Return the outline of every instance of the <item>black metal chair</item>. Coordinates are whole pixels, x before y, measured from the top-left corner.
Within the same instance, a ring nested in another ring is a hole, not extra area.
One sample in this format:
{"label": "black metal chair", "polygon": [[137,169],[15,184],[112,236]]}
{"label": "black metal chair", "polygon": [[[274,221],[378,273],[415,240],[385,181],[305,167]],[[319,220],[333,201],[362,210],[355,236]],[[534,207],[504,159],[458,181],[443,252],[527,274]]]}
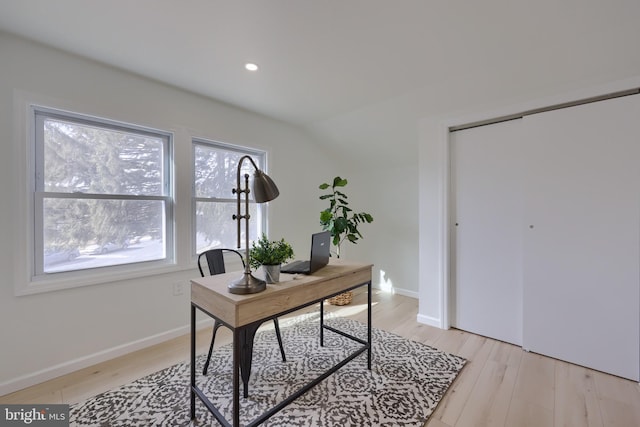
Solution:
{"label": "black metal chair", "polygon": [[[203,267],[203,257],[206,261],[210,275],[214,275],[221,274],[226,272],[225,268],[224,255],[225,252],[233,253],[237,254],[242,262],[243,269],[245,265],[243,255],[238,251],[231,249],[211,249],[201,253],[197,258],[198,268],[202,277],[205,277],[205,273]],[[203,375],[207,374],[208,369],[217,331],[223,324],[216,319],[214,325],[212,337],[207,359],[204,365],[203,371]],[[283,362],[286,362],[286,358],[283,346],[278,319],[274,318],[274,325],[282,357]]]}

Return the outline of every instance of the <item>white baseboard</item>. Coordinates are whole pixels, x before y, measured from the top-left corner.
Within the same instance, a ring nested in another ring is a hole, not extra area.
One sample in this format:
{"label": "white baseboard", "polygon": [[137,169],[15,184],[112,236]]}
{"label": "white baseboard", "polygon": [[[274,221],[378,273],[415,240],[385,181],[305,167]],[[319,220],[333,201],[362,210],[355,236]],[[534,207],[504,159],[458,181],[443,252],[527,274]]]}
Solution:
{"label": "white baseboard", "polygon": [[[401,288],[394,287],[389,290],[390,289],[383,289],[378,285],[371,286],[375,289],[382,290],[385,292],[389,292],[393,294],[396,294],[406,296],[412,298],[418,299],[419,295],[417,291],[412,291]],[[362,288],[358,289],[363,289],[362,293],[366,291],[366,289]]]}
{"label": "white baseboard", "polygon": [[[15,378],[0,384],[0,396],[2,396],[76,371],[138,350],[170,340],[186,334],[190,333],[190,326],[186,325],[181,327],[138,340],[69,361],[38,371]],[[212,319],[204,319],[197,322],[197,328],[210,327],[213,323]]]}
{"label": "white baseboard", "polygon": [[402,295],[416,299],[420,298],[419,297],[418,292],[394,287],[392,290],[394,294]]}
{"label": "white baseboard", "polygon": [[442,329],[441,319],[429,316],[418,314],[417,317],[417,322],[424,324]]}

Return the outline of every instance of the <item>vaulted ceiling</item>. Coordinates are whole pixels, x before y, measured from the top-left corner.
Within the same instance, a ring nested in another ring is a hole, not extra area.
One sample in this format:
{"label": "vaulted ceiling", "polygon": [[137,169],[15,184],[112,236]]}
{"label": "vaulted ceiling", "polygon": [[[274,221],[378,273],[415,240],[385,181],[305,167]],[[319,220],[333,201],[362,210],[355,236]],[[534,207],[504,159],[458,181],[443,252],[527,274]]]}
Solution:
{"label": "vaulted ceiling", "polygon": [[[383,156],[394,155],[403,144],[416,144],[417,122],[422,117],[517,100],[640,75],[640,0],[255,0],[0,0],[0,29],[308,129],[323,144],[356,153],[372,148]],[[255,62],[261,67],[256,73],[244,70],[245,62]]]}

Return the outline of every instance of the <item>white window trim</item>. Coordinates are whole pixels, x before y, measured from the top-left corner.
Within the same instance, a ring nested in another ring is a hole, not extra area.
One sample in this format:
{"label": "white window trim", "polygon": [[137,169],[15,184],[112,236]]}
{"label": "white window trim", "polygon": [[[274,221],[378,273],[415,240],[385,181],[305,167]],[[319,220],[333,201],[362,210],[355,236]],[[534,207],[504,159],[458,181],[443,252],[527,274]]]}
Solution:
{"label": "white window trim", "polygon": [[[196,259],[198,257],[196,236],[197,232],[196,213],[196,203],[199,201],[212,201],[213,198],[204,198],[196,197],[195,192],[195,149],[196,145],[200,145],[210,147],[215,147],[244,154],[261,156],[262,162],[258,162],[258,166],[263,172],[268,173],[268,152],[264,150],[198,137],[192,137],[191,161],[191,166],[192,170],[191,179],[191,242],[192,259]],[[268,204],[261,204],[259,207],[259,218],[252,218],[251,221],[259,221],[263,232],[268,235]],[[244,254],[244,249],[240,249],[235,247],[229,249],[236,249]],[[229,200],[233,199],[234,204],[236,200],[231,194]]]}
{"label": "white window trim", "polygon": [[[45,99],[41,96],[31,94],[18,90],[14,90],[14,144],[13,159],[20,172],[16,179],[13,208],[14,237],[15,247],[13,252],[14,278],[14,295],[20,296],[113,282],[170,273],[185,270],[184,266],[177,265],[175,253],[176,249],[175,235],[176,231],[175,186],[175,171],[169,170],[169,183],[171,206],[167,209],[169,213],[166,220],[172,224],[167,235],[166,258],[161,260],[42,275],[36,277],[34,260],[35,240],[35,211],[34,201],[35,177],[35,128],[34,109],[59,111],[66,114],[97,119],[104,122],[124,123],[120,120],[111,120],[89,113],[80,114],[71,112],[85,109],[66,105],[58,100]],[[174,133],[140,125],[132,125],[133,128],[146,129],[168,135],[170,162],[174,164],[175,137]]]}

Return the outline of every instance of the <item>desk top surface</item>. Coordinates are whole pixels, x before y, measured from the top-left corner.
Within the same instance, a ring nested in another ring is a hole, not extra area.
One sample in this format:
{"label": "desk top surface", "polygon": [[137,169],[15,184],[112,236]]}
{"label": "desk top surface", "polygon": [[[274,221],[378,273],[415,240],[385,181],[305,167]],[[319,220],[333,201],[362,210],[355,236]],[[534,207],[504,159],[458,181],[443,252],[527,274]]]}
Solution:
{"label": "desk top surface", "polygon": [[[348,274],[371,269],[372,264],[357,263],[340,260],[332,260],[329,264],[311,275],[280,273],[280,282],[273,284],[267,284],[267,290],[258,293],[245,295],[228,293],[228,286],[230,282],[241,277],[243,273],[242,271],[229,272],[222,274],[197,278],[191,280],[191,286],[193,291],[194,286],[200,286],[235,304],[241,304],[252,300],[264,298],[274,293],[288,291],[295,287],[302,287],[310,285],[317,285],[324,281],[341,277]],[[259,277],[258,271],[255,275]]]}
{"label": "desk top surface", "polygon": [[372,264],[361,263],[332,259],[329,264],[311,275],[280,274],[280,282],[273,284],[267,284],[267,290],[255,294],[241,295],[228,292],[228,284],[241,276],[242,272],[238,271],[195,279],[191,279],[191,301],[195,304],[219,318],[234,326],[244,324],[250,319],[257,318],[261,315],[267,316],[290,309],[314,300],[325,297],[358,284],[371,280]]}

